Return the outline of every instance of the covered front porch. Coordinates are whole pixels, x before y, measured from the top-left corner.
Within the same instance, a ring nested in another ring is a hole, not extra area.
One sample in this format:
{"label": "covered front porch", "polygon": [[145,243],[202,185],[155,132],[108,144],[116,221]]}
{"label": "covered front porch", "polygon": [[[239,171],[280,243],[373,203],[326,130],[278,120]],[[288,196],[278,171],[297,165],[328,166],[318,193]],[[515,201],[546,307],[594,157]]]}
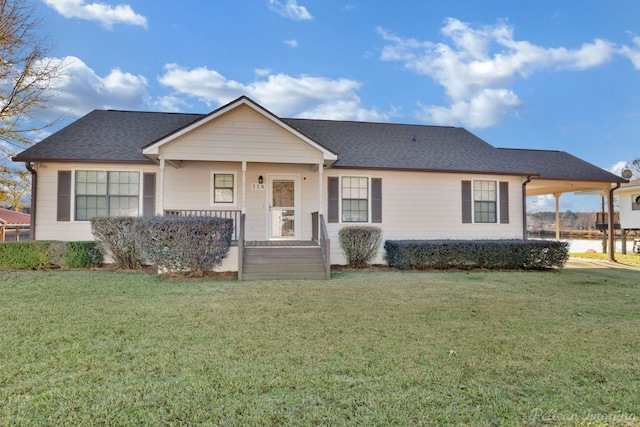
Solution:
{"label": "covered front porch", "polygon": [[179,210],[173,209],[164,211],[164,215],[181,216],[202,216],[226,218],[233,220],[232,246],[231,251],[237,260],[238,279],[262,279],[266,278],[312,279],[330,279],[330,241],[323,215],[316,211],[311,214],[311,232],[309,240],[290,239],[246,240],[246,215],[238,210]]}

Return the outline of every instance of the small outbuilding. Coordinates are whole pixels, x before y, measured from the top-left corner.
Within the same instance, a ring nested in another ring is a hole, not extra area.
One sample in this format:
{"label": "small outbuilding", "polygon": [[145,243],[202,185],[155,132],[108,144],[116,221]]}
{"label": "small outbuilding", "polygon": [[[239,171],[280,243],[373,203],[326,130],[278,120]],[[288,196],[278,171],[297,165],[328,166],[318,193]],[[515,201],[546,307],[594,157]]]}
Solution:
{"label": "small outbuilding", "polygon": [[20,240],[20,235],[21,231],[28,231],[30,228],[30,223],[31,219],[29,214],[5,209],[0,209],[0,242],[6,241],[6,237],[7,231],[14,233],[16,241]]}

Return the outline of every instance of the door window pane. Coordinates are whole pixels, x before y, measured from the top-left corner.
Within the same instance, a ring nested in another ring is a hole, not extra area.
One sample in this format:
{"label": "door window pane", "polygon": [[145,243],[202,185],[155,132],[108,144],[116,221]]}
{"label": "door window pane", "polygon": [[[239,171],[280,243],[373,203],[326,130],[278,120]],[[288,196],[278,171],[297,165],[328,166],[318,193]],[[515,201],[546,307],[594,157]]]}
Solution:
{"label": "door window pane", "polygon": [[273,181],[272,194],[272,207],[295,207],[294,181]]}

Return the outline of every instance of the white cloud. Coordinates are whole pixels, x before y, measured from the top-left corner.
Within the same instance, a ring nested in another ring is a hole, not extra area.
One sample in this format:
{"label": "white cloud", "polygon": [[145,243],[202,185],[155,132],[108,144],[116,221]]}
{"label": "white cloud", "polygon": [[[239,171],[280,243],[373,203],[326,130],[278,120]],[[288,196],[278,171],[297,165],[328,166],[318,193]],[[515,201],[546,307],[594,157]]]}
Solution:
{"label": "white cloud", "polygon": [[448,107],[429,105],[426,106],[420,105],[421,109],[416,115],[421,120],[427,122],[433,122],[442,125],[455,125],[459,123],[470,128],[480,128],[494,126],[500,122],[509,114],[521,106],[521,103],[518,97],[513,91],[505,89],[484,89],[467,100],[458,100],[454,102]]}
{"label": "white cloud", "polygon": [[259,76],[268,76],[271,72],[271,70],[269,69],[261,69],[259,68],[254,70],[255,74]]}
{"label": "white cloud", "polygon": [[443,87],[451,105],[446,107],[433,105],[423,106],[418,114],[423,120],[440,124],[461,123],[474,129],[497,125],[504,117],[517,110],[522,104],[517,95],[510,88],[518,78],[524,78],[537,71],[544,69],[582,70],[599,66],[611,60],[619,52],[614,44],[599,39],[584,44],[578,49],[540,47],[529,42],[516,40],[511,26],[502,21],[494,25],[475,27],[456,19],[448,18],[441,30],[445,42],[420,41],[412,38],[403,38],[379,27],[378,32],[389,44],[384,47],[381,56],[382,60],[403,62],[406,68],[422,75],[428,76]]}
{"label": "white cloud", "polygon": [[135,13],[131,6],[124,4],[113,6],[102,3],[86,3],[85,0],[43,0],[46,4],[54,9],[63,16],[67,18],[78,18],[87,20],[100,22],[104,27],[110,29],[116,24],[124,24],[141,26],[147,29],[147,19],[143,16]]}
{"label": "white cloud", "polygon": [[290,39],[292,40],[286,40],[282,43],[289,45],[290,47],[294,48],[298,47],[298,41],[294,39]]}
{"label": "white cloud", "polygon": [[52,85],[55,92],[55,102],[51,103],[45,112],[49,115],[42,120],[52,120],[62,115],[76,117],[81,116],[94,109],[143,109],[148,108],[150,99],[146,89],[147,81],[145,77],[124,72],[119,69],[114,69],[107,75],[103,77],[98,75],[82,61],[76,57],[68,57],[64,60],[64,74]]}
{"label": "white cloud", "polygon": [[607,169],[610,172],[618,176],[621,176],[623,170],[628,168],[628,166],[629,162],[625,161],[618,161]]}
{"label": "white cloud", "polygon": [[527,198],[527,206],[526,208],[528,213],[539,212],[544,212],[555,211],[556,205],[556,201],[554,196],[550,194],[550,195],[531,196]]}
{"label": "white cloud", "polygon": [[224,104],[240,96],[245,95],[265,106],[271,111],[280,116],[350,120],[365,120],[386,121],[390,118],[387,113],[362,108],[360,99],[356,93],[360,86],[357,81],[346,79],[332,79],[303,75],[299,77],[294,77],[284,74],[259,75],[260,79],[247,84],[228,79],[216,71],[203,67],[187,69],[175,64],[167,64],[164,73],[159,79],[160,83],[171,88],[178,94],[196,98],[212,107]]}
{"label": "white cloud", "polygon": [[621,54],[629,58],[633,64],[635,69],[640,70],[640,36],[633,37],[634,47],[622,46],[620,50]]}
{"label": "white cloud", "polygon": [[297,0],[287,0],[283,3],[282,1],[276,0],[269,0],[269,5],[271,9],[280,15],[286,18],[294,20],[309,20],[313,19],[313,17],[304,6],[297,5]]}

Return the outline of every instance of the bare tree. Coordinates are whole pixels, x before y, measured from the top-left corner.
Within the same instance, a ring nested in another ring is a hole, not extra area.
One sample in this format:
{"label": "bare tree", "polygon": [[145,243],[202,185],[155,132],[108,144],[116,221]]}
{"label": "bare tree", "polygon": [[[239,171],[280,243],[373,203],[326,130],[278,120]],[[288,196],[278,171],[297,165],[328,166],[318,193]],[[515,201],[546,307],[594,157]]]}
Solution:
{"label": "bare tree", "polygon": [[[34,113],[44,109],[54,94],[53,85],[63,72],[63,65],[59,59],[49,56],[52,49],[47,37],[40,34],[38,30],[41,26],[41,21],[37,18],[33,4],[27,0],[0,0],[0,167],[2,167],[0,177],[0,200],[7,201],[16,208],[20,203],[13,200],[22,190],[16,190],[23,186],[27,172],[16,168],[9,168],[2,164],[15,154],[33,143],[29,135],[52,125],[56,122],[40,124],[34,120]],[[22,194],[28,194],[28,185]]]}
{"label": "bare tree", "polygon": [[20,149],[31,143],[28,137],[28,133],[50,127],[51,123],[40,126],[25,125],[33,118],[32,114],[45,108],[53,95],[52,87],[54,82],[63,72],[61,61],[49,56],[52,49],[47,37],[39,34],[37,30],[41,27],[41,21],[36,17],[34,7],[25,0],[0,0],[0,138]]}
{"label": "bare tree", "polygon": [[633,174],[633,178],[636,179],[640,178],[640,157],[639,157],[626,164],[625,168],[629,169],[632,173]]}

